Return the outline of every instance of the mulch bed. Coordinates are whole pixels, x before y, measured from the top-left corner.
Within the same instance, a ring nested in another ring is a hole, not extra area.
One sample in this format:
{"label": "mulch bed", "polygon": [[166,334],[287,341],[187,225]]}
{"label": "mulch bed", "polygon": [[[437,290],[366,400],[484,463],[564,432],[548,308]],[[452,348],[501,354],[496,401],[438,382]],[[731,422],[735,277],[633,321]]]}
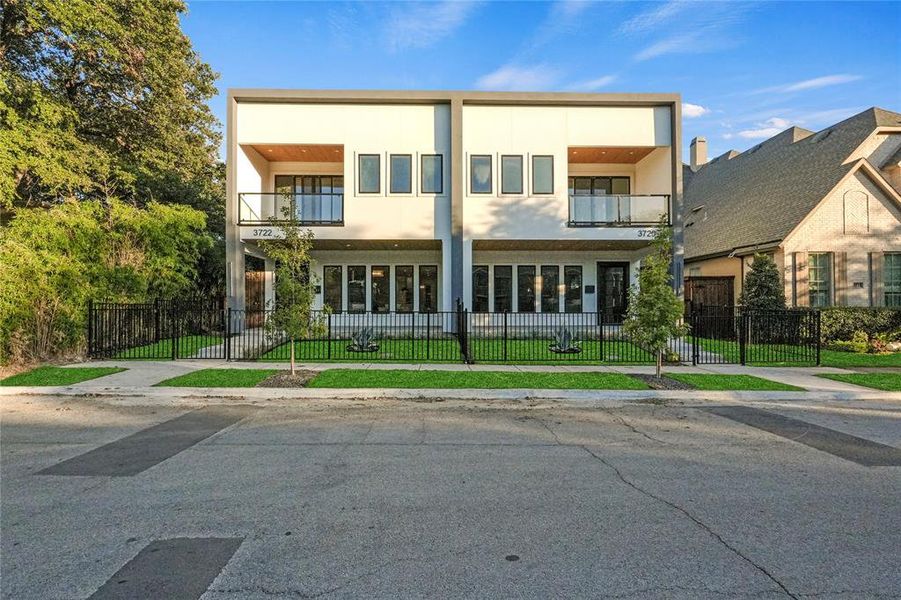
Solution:
{"label": "mulch bed", "polygon": [[304,370],[296,370],[294,377],[286,370],[272,375],[259,383],[256,387],[273,388],[295,388],[304,387],[306,383],[312,379],[318,374],[316,371]]}
{"label": "mulch bed", "polygon": [[677,380],[669,378],[664,375],[659,378],[653,375],[639,374],[632,374],[631,376],[641,380],[654,390],[691,390],[695,389],[693,386]]}

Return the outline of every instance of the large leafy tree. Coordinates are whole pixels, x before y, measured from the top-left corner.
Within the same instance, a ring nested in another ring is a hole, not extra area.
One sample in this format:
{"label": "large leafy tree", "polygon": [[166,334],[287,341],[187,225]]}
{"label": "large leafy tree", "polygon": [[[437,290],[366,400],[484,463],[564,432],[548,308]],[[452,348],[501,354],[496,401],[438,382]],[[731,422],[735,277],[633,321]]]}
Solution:
{"label": "large leafy tree", "polygon": [[218,243],[201,257],[200,284],[207,289],[221,286],[221,248],[224,231],[224,171],[216,156],[220,138],[217,121],[206,103],[216,93],[214,71],[198,57],[180,27],[179,15],[187,10],[182,0],[4,0],[0,6],[0,221],[7,222],[21,207],[49,207],[66,200],[119,199],[138,207],[154,202],[189,205],[206,213],[208,229]]}

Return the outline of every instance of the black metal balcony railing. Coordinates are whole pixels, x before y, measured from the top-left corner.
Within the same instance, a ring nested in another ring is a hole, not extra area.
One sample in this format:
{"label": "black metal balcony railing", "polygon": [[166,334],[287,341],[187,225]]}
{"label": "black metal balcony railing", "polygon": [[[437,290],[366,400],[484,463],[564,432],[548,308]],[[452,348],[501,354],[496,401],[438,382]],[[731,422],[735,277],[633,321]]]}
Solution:
{"label": "black metal balcony railing", "polygon": [[344,202],[344,194],[335,192],[325,193],[268,193],[239,193],[239,225],[261,225],[273,223],[292,224],[308,226],[339,226],[344,224],[343,206]]}
{"label": "black metal balcony railing", "polygon": [[567,225],[571,227],[594,227],[615,226],[636,227],[657,225],[663,217],[670,223],[669,195],[569,195],[569,219]]}

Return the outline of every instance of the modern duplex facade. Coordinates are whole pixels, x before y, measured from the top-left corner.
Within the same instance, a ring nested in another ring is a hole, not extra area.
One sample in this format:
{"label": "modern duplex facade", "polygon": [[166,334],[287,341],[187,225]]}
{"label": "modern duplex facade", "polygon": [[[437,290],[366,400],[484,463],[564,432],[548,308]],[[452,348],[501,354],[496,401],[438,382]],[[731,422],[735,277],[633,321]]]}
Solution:
{"label": "modern duplex facade", "polygon": [[756,253],[770,254],[783,273],[786,298],[791,306],[901,306],[901,114],[874,107],[818,132],[792,127],[742,153],[731,151],[707,162],[705,140],[696,138],[691,145],[691,164],[685,166],[685,299],[702,304],[734,304],[739,298],[747,271]]}
{"label": "modern duplex facade", "polygon": [[674,227],[674,282],[681,286],[681,214],[680,99],[676,94],[606,94],[272,90],[236,89],[228,93],[227,142],[227,291],[232,308],[261,308],[273,305],[273,262],[259,246],[259,240],[280,238],[284,227],[301,226],[313,230],[312,269],[320,284],[315,305],[337,312],[431,312],[452,310],[458,299],[473,312],[575,313],[604,311],[616,319],[625,311],[628,286],[634,282],[655,227],[662,217]]}

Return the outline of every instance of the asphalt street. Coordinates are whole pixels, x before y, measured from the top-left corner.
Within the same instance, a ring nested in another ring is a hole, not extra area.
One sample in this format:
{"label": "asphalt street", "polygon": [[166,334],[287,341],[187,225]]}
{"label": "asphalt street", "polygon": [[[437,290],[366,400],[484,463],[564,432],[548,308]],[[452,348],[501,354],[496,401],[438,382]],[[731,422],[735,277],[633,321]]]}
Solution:
{"label": "asphalt street", "polygon": [[724,406],[702,402],[624,402],[590,407],[552,402],[343,400],[221,405],[116,404],[100,398],[6,397],[0,403],[0,593],[10,599],[202,598],[206,600],[305,598],[901,598],[901,404],[889,402],[771,402]]}

